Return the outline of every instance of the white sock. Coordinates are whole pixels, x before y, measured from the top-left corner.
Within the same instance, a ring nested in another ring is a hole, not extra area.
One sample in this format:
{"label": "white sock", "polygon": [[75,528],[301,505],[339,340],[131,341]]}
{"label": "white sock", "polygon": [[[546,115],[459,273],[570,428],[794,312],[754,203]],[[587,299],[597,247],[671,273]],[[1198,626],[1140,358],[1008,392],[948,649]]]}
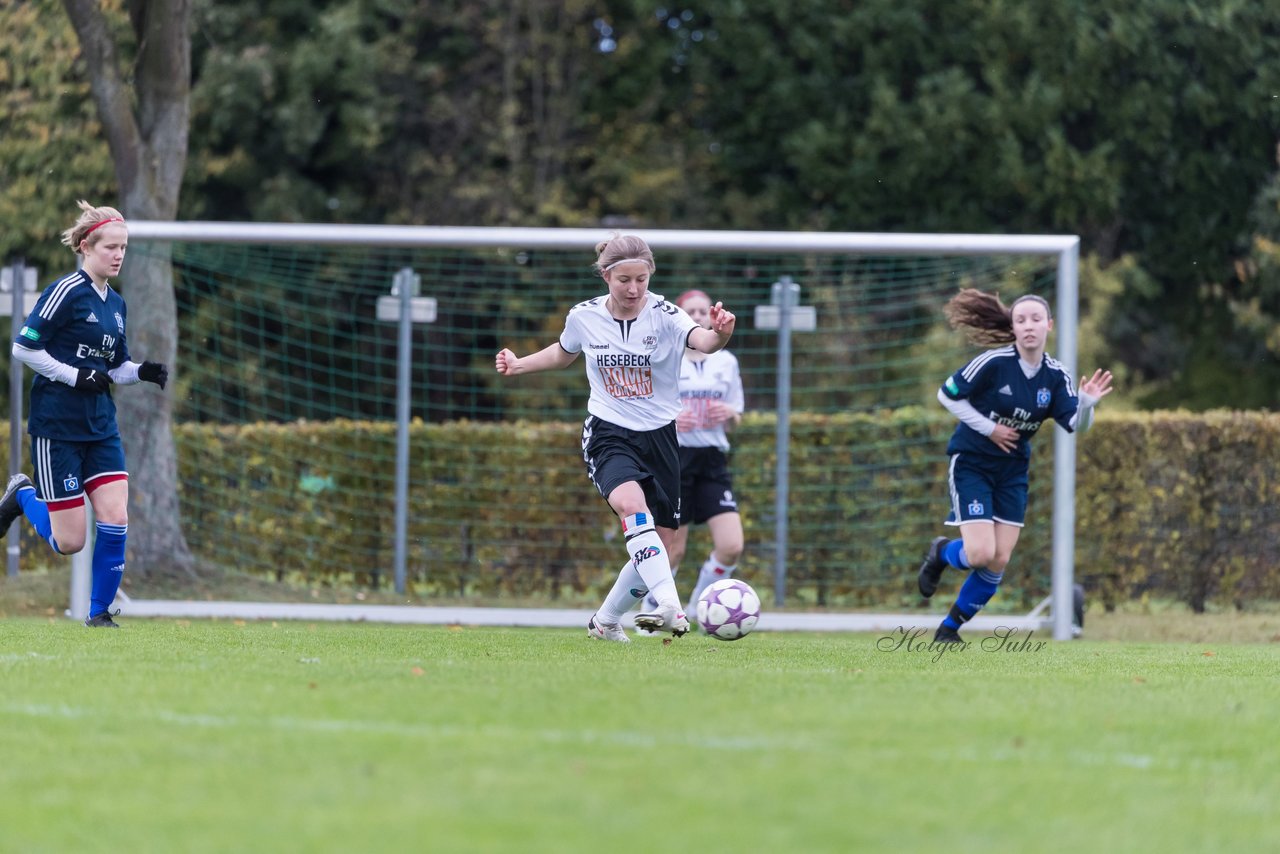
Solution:
{"label": "white sock", "polygon": [[708,586],[719,580],[731,577],[736,569],[736,565],[726,566],[717,561],[713,551],[700,569],[696,585],[690,600],[690,609],[696,610],[697,601]]}
{"label": "white sock", "polygon": [[[646,594],[640,602],[640,611],[652,611],[657,609],[658,605],[657,600],[650,594]],[[673,582],[679,571],[679,567],[672,567],[672,574]]]}
{"label": "white sock", "polygon": [[647,593],[643,580],[635,569],[633,561],[629,561],[620,569],[618,577],[596,614],[597,622],[615,624],[620,622],[624,613],[632,608]]}
{"label": "white sock", "polygon": [[636,571],[659,606],[681,608],[667,553],[653,523],[649,521],[648,514],[641,513],[626,517],[623,521],[625,543]]}

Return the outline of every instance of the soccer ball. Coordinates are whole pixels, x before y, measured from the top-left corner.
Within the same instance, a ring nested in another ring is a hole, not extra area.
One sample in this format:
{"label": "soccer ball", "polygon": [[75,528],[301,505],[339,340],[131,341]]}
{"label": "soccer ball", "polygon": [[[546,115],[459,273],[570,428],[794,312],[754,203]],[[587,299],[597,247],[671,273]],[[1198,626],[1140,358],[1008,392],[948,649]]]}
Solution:
{"label": "soccer ball", "polygon": [[760,599],[750,585],[738,579],[729,578],[717,581],[706,588],[699,598],[696,609],[697,622],[705,633],[718,640],[731,641],[745,636],[753,630],[759,619],[761,607]]}

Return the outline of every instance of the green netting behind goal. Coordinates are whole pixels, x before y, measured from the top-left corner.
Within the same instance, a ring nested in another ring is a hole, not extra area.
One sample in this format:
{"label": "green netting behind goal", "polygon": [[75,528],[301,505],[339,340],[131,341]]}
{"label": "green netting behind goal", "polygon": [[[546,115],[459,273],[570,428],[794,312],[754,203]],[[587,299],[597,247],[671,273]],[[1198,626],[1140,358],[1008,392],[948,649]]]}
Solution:
{"label": "green netting behind goal", "polygon": [[[172,247],[180,331],[173,391],[183,467],[182,498],[190,545],[207,566],[230,565],[268,579],[289,576],[386,584],[390,577],[398,325],[377,320],[377,300],[389,296],[396,272],[409,267],[421,278],[421,294],[437,299],[437,321],[413,327],[410,583],[418,594],[493,597],[537,595],[597,597],[610,583],[624,557],[607,507],[586,480],[575,430],[585,416],[587,385],[581,365],[510,381],[494,373],[493,353],[506,346],[522,356],[555,342],[571,306],[606,290],[591,270],[592,250],[425,249],[178,243]],[[749,416],[736,437],[733,462],[749,541],[741,574],[764,591],[772,589],[777,332],[755,328],[753,313],[784,275],[801,286],[801,304],[816,308],[818,329],[792,336],[789,594],[802,603],[915,606],[914,569],[946,512],[945,438],[954,424],[933,397],[945,377],[980,351],[944,325],[942,306],[961,286],[998,291],[1006,301],[1030,291],[1054,300],[1056,258],[881,256],[659,250],[652,291],[673,298],[690,287],[703,289],[739,316],[731,348],[741,362]],[[1037,438],[1031,518],[1015,562],[1025,575],[1010,597],[1036,598],[1048,591],[1051,424]],[[710,544],[703,529],[694,528],[688,562],[700,562]],[[130,255],[148,254],[148,242],[134,240]]]}

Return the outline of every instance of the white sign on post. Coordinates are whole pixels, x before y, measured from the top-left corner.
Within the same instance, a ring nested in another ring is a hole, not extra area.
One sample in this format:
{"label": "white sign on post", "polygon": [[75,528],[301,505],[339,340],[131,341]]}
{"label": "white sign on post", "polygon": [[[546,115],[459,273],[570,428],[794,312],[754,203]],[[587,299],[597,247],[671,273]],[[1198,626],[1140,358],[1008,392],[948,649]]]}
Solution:
{"label": "white sign on post", "polygon": [[434,323],[437,319],[437,300],[433,297],[420,296],[421,277],[408,267],[398,272],[394,278],[390,294],[378,297],[376,308],[376,320],[381,321],[400,321],[403,310],[402,306],[407,303],[410,322],[414,324]]}
{"label": "white sign on post", "polygon": [[[37,269],[30,267],[23,267],[23,306],[22,313],[23,317],[29,314],[34,308],[39,297],[37,275]],[[10,265],[0,268],[0,316],[11,316],[13,309],[13,269]]]}
{"label": "white sign on post", "polygon": [[[409,300],[409,311],[411,323],[434,323],[437,318],[437,300],[432,297],[412,296]],[[399,321],[401,314],[401,297],[388,295],[378,297],[376,311],[376,319],[380,321]]]}
{"label": "white sign on post", "polygon": [[[797,332],[808,332],[815,331],[817,326],[816,317],[816,307],[811,306],[792,306],[790,310],[789,325],[791,330]],[[755,328],[774,330],[780,328],[781,306],[764,304],[757,304],[755,308]]]}

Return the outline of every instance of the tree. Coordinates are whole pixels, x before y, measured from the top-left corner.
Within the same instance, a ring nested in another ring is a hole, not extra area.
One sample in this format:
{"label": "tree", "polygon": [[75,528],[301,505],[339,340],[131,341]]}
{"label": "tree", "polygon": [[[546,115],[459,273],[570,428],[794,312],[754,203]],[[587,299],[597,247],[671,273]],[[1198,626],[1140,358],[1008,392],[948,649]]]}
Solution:
{"label": "tree", "polygon": [[[111,199],[116,187],[107,146],[89,92],[89,83],[82,63],[74,62],[79,50],[75,34],[59,0],[33,0],[27,3],[5,5],[0,37],[0,192],[0,260],[7,264],[17,256],[38,270],[42,281],[47,283],[72,268],[73,254],[59,243],[59,235],[76,215],[75,199]],[[7,408],[7,387],[0,386],[2,405]]]}
{"label": "tree", "polygon": [[[191,78],[191,0],[127,0],[129,41],[120,22],[108,17],[98,0],[64,0],[64,6],[76,31],[91,77],[91,90],[109,144],[125,218],[172,220],[176,216],[188,149]],[[193,560],[181,528],[177,490],[177,469],[170,398],[161,390],[148,384],[119,396],[120,423],[131,470],[131,535],[129,539],[131,566],[139,573],[162,575],[192,572]],[[172,364],[176,353],[177,321],[172,272],[167,253],[162,250],[130,265],[127,276],[130,313],[128,335],[132,356]],[[126,65],[125,47],[133,54]]]}

